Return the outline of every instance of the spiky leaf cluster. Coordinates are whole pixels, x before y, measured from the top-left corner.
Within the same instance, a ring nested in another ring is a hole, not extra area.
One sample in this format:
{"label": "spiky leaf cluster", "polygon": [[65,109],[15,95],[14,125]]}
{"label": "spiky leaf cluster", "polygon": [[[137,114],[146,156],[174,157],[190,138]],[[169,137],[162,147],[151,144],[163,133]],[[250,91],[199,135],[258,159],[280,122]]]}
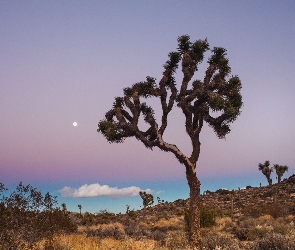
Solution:
{"label": "spiky leaf cluster", "polygon": [[119,124],[112,121],[102,120],[98,125],[98,132],[101,132],[110,143],[113,142],[118,143],[123,142],[124,138],[124,136],[121,129],[120,128]]}

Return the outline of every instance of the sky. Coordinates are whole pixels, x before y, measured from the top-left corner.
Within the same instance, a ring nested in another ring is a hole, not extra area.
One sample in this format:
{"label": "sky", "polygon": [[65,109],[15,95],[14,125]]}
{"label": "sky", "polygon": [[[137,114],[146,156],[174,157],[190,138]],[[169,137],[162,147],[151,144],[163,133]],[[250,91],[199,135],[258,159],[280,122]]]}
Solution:
{"label": "sky", "polygon": [[[231,133],[221,140],[217,138],[213,130],[205,126],[201,134],[201,152],[197,167],[197,174],[201,182],[201,192],[207,190],[214,191],[220,188],[234,189],[250,186],[268,185],[266,179],[258,170],[258,164],[268,160],[273,164],[287,165],[290,169],[282,178],[295,174],[295,82],[295,28],[295,2],[291,0],[207,1],[167,1],[139,1],[135,0],[117,1],[65,1],[31,1],[1,0],[0,5],[0,180],[12,192],[20,181],[56,196],[60,204],[65,202],[69,210],[79,212],[77,204],[82,204],[82,211],[97,212],[106,209],[112,212],[125,212],[127,203],[133,209],[139,209],[143,202],[137,193],[142,190],[168,201],[189,198],[189,192],[184,168],[173,155],[156,149],[148,150],[137,139],[131,138],[120,144],[109,144],[103,136],[97,132],[97,125],[111,107],[115,97],[124,95],[122,89],[151,76],[159,80],[163,71],[163,64],[168,60],[168,53],[177,49],[177,37],[187,33],[193,41],[207,38],[211,48],[216,47],[226,48],[233,75],[238,75],[242,83],[243,108],[241,114],[231,127]],[[165,140],[176,145],[186,154],[190,153],[190,143],[185,133],[183,116],[179,110],[174,110],[170,116]],[[203,78],[209,52],[196,76]],[[177,71],[177,79],[181,79],[181,71]]]}

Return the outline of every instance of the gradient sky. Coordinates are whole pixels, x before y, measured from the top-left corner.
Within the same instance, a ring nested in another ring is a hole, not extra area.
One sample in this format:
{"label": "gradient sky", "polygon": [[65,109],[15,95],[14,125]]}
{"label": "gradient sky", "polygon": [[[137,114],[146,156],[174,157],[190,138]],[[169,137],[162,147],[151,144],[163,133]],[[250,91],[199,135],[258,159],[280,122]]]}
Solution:
{"label": "gradient sky", "polygon": [[[78,211],[77,204],[82,204],[82,210],[92,212],[107,209],[114,212],[126,211],[126,203],[137,209],[141,204],[141,197],[132,195],[126,188],[151,189],[155,197],[170,201],[188,197],[189,193],[185,177],[185,171],[172,154],[162,152],[157,149],[148,150],[139,142],[132,138],[121,144],[110,144],[96,131],[98,122],[111,107],[115,96],[122,96],[122,89],[151,76],[160,79],[169,52],[177,49],[177,36],[188,34],[195,40],[207,38],[211,48],[217,46],[226,48],[233,75],[239,75],[243,85],[242,94],[244,104],[241,115],[232,125],[232,132],[223,140],[218,140],[211,128],[205,127],[201,135],[201,153],[197,166],[197,172],[202,184],[201,191],[223,188],[231,189],[249,185],[256,186],[267,183],[265,177],[257,169],[259,163],[269,159],[271,164],[289,165],[289,171],[283,178],[295,173],[295,164],[295,69],[295,2],[291,0],[274,1],[270,0],[228,1],[130,1],[29,1],[1,0],[0,8],[0,181],[12,190],[21,181],[45,192],[49,191],[58,197],[59,203],[65,202],[70,210]],[[186,153],[190,152],[190,145],[184,131],[184,122],[181,112],[175,111],[169,122],[165,140],[176,145]],[[92,198],[71,197],[84,185],[86,193],[94,192]],[[70,197],[63,197],[61,192],[66,186]],[[99,193],[102,185],[107,185],[105,193]],[[204,78],[202,69],[198,74],[199,78]],[[76,128],[72,125],[74,120],[79,124]],[[117,191],[117,197],[110,194]]]}

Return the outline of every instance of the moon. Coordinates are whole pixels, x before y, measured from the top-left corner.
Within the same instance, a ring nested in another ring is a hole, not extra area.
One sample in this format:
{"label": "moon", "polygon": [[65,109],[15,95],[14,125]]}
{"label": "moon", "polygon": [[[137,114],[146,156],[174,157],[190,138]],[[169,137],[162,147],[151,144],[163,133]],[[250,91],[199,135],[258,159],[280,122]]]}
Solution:
{"label": "moon", "polygon": [[79,124],[77,122],[73,122],[73,126],[75,127]]}

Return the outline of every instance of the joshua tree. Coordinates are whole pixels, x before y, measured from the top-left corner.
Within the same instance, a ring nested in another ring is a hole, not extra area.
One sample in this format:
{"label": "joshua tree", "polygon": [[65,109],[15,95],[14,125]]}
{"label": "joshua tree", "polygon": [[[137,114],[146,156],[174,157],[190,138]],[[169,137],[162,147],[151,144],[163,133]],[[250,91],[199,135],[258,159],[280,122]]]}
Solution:
{"label": "joshua tree", "polygon": [[[109,142],[119,143],[123,142],[125,138],[134,137],[150,149],[157,147],[164,151],[173,153],[181,164],[185,165],[186,176],[190,190],[189,217],[189,235],[191,244],[197,248],[200,243],[200,182],[196,175],[196,165],[200,152],[200,133],[205,122],[212,127],[218,138],[224,138],[230,131],[230,124],[239,116],[242,105],[241,88],[241,82],[238,76],[230,76],[231,70],[224,48],[214,47],[211,51],[212,55],[208,59],[208,65],[203,79],[192,80],[199,65],[204,60],[204,53],[210,49],[207,39],[191,42],[188,35],[178,37],[178,51],[168,53],[169,59],[164,65],[163,75],[158,84],[155,78],[147,77],[146,81],[133,84],[132,87],[124,88],[124,96],[115,98],[112,109],[107,112],[104,119],[99,122],[97,131],[102,133]],[[163,136],[168,123],[168,116],[173,108],[178,108],[183,112],[186,130],[192,147],[191,154],[187,156],[175,145],[168,142]],[[158,98],[161,106],[161,120],[157,121],[152,107],[148,105],[142,100],[150,97]],[[179,65],[183,74],[181,84],[176,84],[175,75]],[[148,128],[143,130],[139,126],[140,118],[144,120]]]}
{"label": "joshua tree", "polygon": [[148,206],[152,205],[154,202],[154,198],[152,194],[149,194],[144,191],[143,192],[141,191],[140,190],[139,194],[141,197],[143,201],[144,210],[147,206]]}
{"label": "joshua tree", "polygon": [[79,203],[78,207],[80,211],[80,216],[81,214],[82,204],[81,206]]}
{"label": "joshua tree", "polygon": [[64,203],[61,204],[62,208],[62,210],[65,214],[67,210],[66,204]]}
{"label": "joshua tree", "polygon": [[258,169],[266,176],[269,186],[272,186],[272,179],[270,178],[271,172],[274,170],[268,166],[270,166],[270,163],[267,159],[264,164],[260,163],[259,162]]}
{"label": "joshua tree", "polygon": [[158,204],[164,203],[164,200],[161,200],[160,197],[157,197]]}
{"label": "joshua tree", "polygon": [[127,204],[126,207],[126,213],[128,214],[130,211],[130,205]]}
{"label": "joshua tree", "polygon": [[282,182],[281,181],[281,178],[285,172],[286,171],[288,171],[288,166],[284,165],[286,166],[275,164],[274,164],[273,168],[275,169],[278,179],[278,183]]}

